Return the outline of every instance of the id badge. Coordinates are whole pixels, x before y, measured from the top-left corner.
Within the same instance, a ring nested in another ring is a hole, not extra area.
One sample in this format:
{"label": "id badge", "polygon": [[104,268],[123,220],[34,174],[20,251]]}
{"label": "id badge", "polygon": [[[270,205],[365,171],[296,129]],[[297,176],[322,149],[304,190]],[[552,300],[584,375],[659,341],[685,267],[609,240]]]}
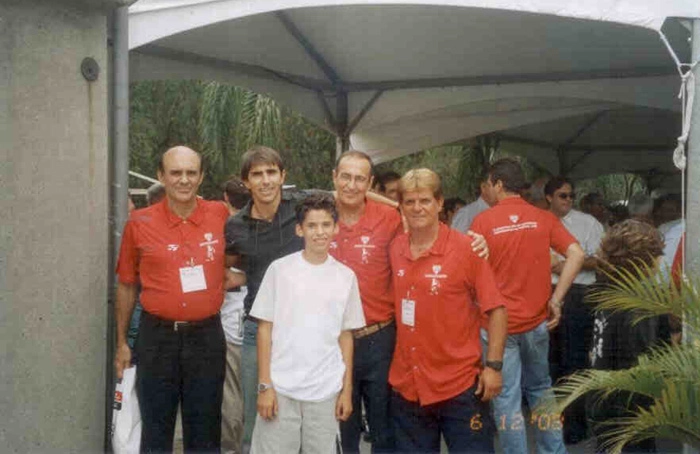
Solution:
{"label": "id badge", "polygon": [[415,301],[410,299],[404,298],[402,301],[402,313],[401,320],[403,324],[411,327],[415,326]]}
{"label": "id badge", "polygon": [[204,274],[204,270],[202,265],[199,265],[191,267],[183,267],[179,269],[180,273],[181,286],[183,293],[188,293],[207,289],[207,286]]}

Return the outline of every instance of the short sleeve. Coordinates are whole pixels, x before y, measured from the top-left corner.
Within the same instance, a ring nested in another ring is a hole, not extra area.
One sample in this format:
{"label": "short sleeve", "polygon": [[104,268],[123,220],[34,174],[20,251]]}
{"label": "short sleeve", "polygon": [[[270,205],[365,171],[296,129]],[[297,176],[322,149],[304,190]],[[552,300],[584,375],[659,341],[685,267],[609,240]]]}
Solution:
{"label": "short sleeve", "polygon": [[242,236],[242,232],[240,223],[238,223],[235,216],[230,218],[226,221],[225,228],[225,233],[226,247],[225,251],[226,255],[240,255],[240,243]]}
{"label": "short sleeve", "polygon": [[349,290],[342,321],[342,330],[352,330],[362,328],[366,324],[359,292],[359,289],[357,279],[354,273],[352,273],[352,282]]}
{"label": "short sleeve", "polygon": [[476,298],[479,303],[479,309],[483,315],[494,309],[505,305],[505,301],[498,288],[494,274],[490,265],[485,259],[477,257],[473,252],[468,259],[472,262],[470,269],[473,274],[472,278],[476,292]]}
{"label": "short sleeve", "polygon": [[276,262],[273,262],[268,268],[264,275],[253,304],[250,313],[251,316],[260,320],[274,322],[274,314],[276,294],[276,271]]}
{"label": "short sleeve", "polygon": [[547,213],[551,224],[550,235],[550,245],[555,251],[562,255],[566,255],[566,252],[570,245],[577,242],[576,238],[569,232],[560,220],[550,213]]}
{"label": "short sleeve", "polygon": [[129,220],[126,224],[123,231],[118,262],[116,272],[119,278],[119,282],[126,284],[133,284],[137,282],[138,268],[138,251],[136,245],[136,227],[133,221]]}
{"label": "short sleeve", "polygon": [[[485,236],[486,235],[485,230],[485,228],[483,224],[483,216],[480,214],[476,216],[469,229],[475,232]],[[458,230],[463,231],[462,229],[458,229]],[[454,221],[453,224],[454,226]]]}
{"label": "short sleeve", "polygon": [[401,214],[397,209],[392,209],[393,213],[389,218],[392,225],[391,230],[389,230],[393,232],[392,240],[404,232],[404,226]]}

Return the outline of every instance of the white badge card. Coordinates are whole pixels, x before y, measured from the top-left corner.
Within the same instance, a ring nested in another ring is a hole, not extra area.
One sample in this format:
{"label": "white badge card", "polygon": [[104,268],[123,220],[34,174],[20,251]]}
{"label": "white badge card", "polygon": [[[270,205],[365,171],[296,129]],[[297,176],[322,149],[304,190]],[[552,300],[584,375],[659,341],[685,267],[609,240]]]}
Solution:
{"label": "white badge card", "polygon": [[196,266],[180,268],[180,279],[183,293],[186,293],[203,290],[207,290],[207,286],[204,274],[204,270],[202,265],[198,265]]}
{"label": "white badge card", "polygon": [[402,301],[402,315],[401,320],[403,324],[411,327],[415,326],[415,301],[410,299],[404,298]]}

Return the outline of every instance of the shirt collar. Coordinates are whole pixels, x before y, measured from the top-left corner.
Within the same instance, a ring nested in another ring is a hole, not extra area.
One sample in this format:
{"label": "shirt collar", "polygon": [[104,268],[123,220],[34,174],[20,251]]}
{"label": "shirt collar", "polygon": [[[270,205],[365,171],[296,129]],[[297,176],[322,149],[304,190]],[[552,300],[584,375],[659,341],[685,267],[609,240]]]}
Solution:
{"label": "shirt collar", "polygon": [[513,196],[515,197],[508,197],[498,202],[498,205],[519,205],[528,204],[525,200],[518,196]]}
{"label": "shirt collar", "polygon": [[441,222],[439,224],[438,235],[431,248],[422,255],[415,259],[412,256],[410,249],[410,234],[405,234],[405,242],[403,246],[402,254],[408,259],[412,261],[417,260],[430,255],[434,255],[439,256],[444,255],[449,239],[453,232],[448,226]]}
{"label": "shirt collar", "polygon": [[346,224],[341,221],[338,222],[340,229],[345,230],[352,232],[358,229],[365,230],[371,230],[374,226],[368,224],[373,220],[376,220],[375,211],[376,213],[376,205],[379,202],[375,202],[365,197],[365,204],[363,212],[358,221],[354,224],[350,226]]}
{"label": "shirt collar", "polygon": [[[196,202],[196,209],[184,220],[199,226],[202,222],[204,217],[204,205],[203,201],[197,197]],[[161,202],[164,213],[169,227],[173,227],[181,223],[183,219],[177,216],[170,208],[166,197]]]}
{"label": "shirt collar", "polygon": [[[247,204],[241,209],[240,213],[243,218],[249,221],[253,220],[260,221],[260,219],[256,219],[252,217],[253,200],[252,199],[247,202]],[[283,201],[288,201],[293,200],[292,195],[282,189],[280,203],[275,214],[277,214],[279,211]]]}
{"label": "shirt collar", "polygon": [[566,215],[561,218],[562,221],[566,220],[566,221],[570,220],[574,215],[575,217],[574,211],[576,211],[572,208]]}

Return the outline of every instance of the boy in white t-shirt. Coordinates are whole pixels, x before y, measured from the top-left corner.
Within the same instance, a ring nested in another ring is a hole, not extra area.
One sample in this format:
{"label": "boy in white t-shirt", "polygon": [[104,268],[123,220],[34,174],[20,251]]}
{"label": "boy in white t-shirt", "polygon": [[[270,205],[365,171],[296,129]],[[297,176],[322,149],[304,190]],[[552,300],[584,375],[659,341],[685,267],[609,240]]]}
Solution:
{"label": "boy in white t-shirt", "polygon": [[334,259],[327,253],[337,229],[337,214],[333,198],[329,195],[315,194],[302,201],[296,209],[297,224],[296,233],[306,241],[304,250],[274,261],[265,274],[250,314],[259,320],[257,348],[259,366],[258,413],[253,434],[252,454],[305,453],[335,453],[338,433],[338,420],[346,420],[352,412],[352,384],[353,330],[363,327],[365,323],[356,276],[352,270]]}

